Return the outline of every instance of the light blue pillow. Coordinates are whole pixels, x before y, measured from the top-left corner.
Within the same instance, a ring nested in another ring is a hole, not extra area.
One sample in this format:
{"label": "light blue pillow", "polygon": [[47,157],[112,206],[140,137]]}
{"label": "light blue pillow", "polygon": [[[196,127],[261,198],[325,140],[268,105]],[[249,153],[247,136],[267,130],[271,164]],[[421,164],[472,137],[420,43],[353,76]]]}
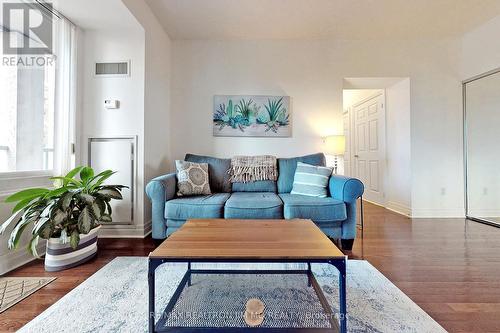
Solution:
{"label": "light blue pillow", "polygon": [[316,166],[300,162],[298,162],[294,177],[293,186],[291,194],[295,194],[322,198],[327,197],[327,188],[333,169],[328,167]]}

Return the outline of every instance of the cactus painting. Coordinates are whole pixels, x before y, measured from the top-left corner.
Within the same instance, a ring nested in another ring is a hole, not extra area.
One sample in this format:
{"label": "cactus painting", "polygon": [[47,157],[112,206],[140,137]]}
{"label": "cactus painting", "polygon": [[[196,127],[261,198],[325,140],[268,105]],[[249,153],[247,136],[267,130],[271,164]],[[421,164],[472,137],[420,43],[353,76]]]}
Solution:
{"label": "cactus painting", "polygon": [[290,137],[291,133],[290,100],[290,96],[256,96],[234,95],[215,95],[214,100],[213,123],[213,136],[220,136],[262,137]]}

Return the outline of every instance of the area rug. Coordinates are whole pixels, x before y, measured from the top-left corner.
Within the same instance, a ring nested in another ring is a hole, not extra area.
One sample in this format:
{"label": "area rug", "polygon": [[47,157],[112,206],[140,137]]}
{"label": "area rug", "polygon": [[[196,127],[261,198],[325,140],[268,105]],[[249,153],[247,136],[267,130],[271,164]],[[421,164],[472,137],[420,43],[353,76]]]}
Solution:
{"label": "area rug", "polygon": [[0,313],[1,313],[22,300],[56,279],[55,277],[2,277],[0,280]]}
{"label": "area rug", "polygon": [[[148,332],[147,257],[119,257],[112,261],[22,328],[20,332]],[[347,268],[348,332],[394,332],[437,333],[446,331],[400,290],[395,286],[367,261],[349,260]],[[156,274],[156,309],[163,309],[185,273],[186,264],[166,264],[159,267]],[[334,312],[338,306],[338,291],[337,287],[338,273],[335,268],[328,265],[315,264],[311,267]],[[257,265],[247,264],[194,264],[193,268],[271,269],[298,269],[296,264],[261,264]]]}

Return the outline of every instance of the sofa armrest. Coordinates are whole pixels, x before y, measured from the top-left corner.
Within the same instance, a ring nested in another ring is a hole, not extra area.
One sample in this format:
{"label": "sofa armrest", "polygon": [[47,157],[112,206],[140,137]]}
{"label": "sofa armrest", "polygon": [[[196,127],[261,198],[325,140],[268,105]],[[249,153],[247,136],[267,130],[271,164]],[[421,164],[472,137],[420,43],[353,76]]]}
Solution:
{"label": "sofa armrest", "polygon": [[358,179],[339,175],[331,175],[329,182],[329,189],[331,197],[338,200],[341,200],[348,203],[353,203],[363,194],[364,190],[364,186],[362,182]]}
{"label": "sofa armrest", "polygon": [[356,236],[356,200],[364,193],[364,185],[359,179],[336,175],[331,175],[329,182],[329,188],[331,197],[338,200],[342,200],[346,204],[347,219],[342,224],[342,233],[341,238],[344,240],[353,240]]}
{"label": "sofa armrest", "polygon": [[177,180],[176,173],[171,173],[164,175],[160,176],[153,179],[147,184],[146,189],[146,193],[151,201],[158,200],[165,202],[174,198],[175,197]]}
{"label": "sofa armrest", "polygon": [[154,178],[146,185],[146,193],[152,203],[152,236],[156,239],[164,239],[167,234],[166,230],[165,207],[165,202],[172,199],[175,197],[177,181],[175,173],[172,173]]}

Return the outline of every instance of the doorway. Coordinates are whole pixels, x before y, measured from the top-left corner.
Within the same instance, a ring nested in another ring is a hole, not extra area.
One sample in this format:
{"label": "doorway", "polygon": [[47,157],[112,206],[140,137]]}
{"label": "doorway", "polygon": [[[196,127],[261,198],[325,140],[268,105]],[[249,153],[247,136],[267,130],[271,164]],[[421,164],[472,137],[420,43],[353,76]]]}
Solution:
{"label": "doorway", "polygon": [[362,199],[407,216],[411,216],[411,164],[410,101],[410,85],[409,78],[349,78],[344,80],[343,101],[343,115],[344,133],[346,140],[346,149],[344,157],[344,174],[360,179],[366,187]]}
{"label": "doorway", "polygon": [[346,126],[344,128],[344,133],[351,149],[350,154],[346,159],[349,165],[346,169],[349,173],[349,175],[359,179],[365,184],[364,198],[373,203],[384,206],[385,204],[384,182],[386,153],[385,152],[385,122],[385,94],[383,90],[351,90],[346,93],[350,104],[344,114]]}

